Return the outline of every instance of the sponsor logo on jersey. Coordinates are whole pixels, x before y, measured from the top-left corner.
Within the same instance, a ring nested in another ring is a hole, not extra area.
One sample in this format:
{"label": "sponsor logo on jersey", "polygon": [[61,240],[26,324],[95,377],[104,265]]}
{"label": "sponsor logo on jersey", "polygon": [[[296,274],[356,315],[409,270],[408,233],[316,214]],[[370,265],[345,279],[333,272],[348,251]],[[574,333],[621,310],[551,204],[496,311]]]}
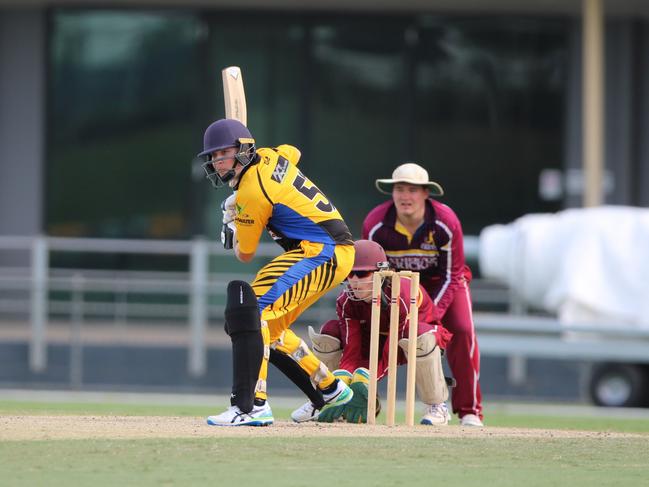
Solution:
{"label": "sponsor logo on jersey", "polygon": [[255,224],[255,220],[251,218],[249,218],[237,216],[235,219],[236,223],[237,223],[244,226],[251,226]]}
{"label": "sponsor logo on jersey", "polygon": [[283,182],[284,178],[286,175],[288,169],[289,161],[285,158],[279,156],[275,168],[270,178],[279,183]]}
{"label": "sponsor logo on jersey", "polygon": [[432,255],[430,256],[406,256],[398,257],[388,256],[388,259],[392,267],[403,270],[420,271],[437,266],[438,260],[438,255]]}
{"label": "sponsor logo on jersey", "polygon": [[248,214],[244,212],[245,207],[241,205],[237,204],[235,205],[236,213],[235,221],[241,225],[250,226],[255,224],[255,220]]}

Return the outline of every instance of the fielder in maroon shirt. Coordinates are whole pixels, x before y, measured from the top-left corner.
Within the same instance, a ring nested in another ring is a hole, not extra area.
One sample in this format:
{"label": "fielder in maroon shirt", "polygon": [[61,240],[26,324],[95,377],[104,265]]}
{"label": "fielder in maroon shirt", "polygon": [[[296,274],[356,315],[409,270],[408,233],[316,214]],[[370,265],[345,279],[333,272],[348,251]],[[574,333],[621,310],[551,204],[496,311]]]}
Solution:
{"label": "fielder in maroon shirt", "polygon": [[429,197],[443,195],[443,190],[439,184],[429,180],[427,171],[417,164],[407,163],[396,168],[391,179],[380,179],[375,182],[380,192],[392,195],[392,199],[374,208],[365,219],[362,230],[362,238],[377,242],[382,246],[392,267],[398,270],[420,271],[421,283],[434,303],[433,318],[439,321],[454,335],[447,348],[447,359],[457,384],[452,393],[452,409],[460,418],[462,426],[482,426],[482,413],[481,392],[479,383],[480,357],[472,316],[471,301],[468,284],[472,278],[464,257],[462,228],[456,214],[447,206]]}

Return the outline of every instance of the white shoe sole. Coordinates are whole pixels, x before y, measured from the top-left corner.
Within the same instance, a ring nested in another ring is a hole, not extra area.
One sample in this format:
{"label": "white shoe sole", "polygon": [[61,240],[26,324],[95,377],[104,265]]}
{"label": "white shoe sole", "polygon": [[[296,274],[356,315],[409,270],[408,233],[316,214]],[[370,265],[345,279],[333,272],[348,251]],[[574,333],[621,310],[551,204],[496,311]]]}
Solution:
{"label": "white shoe sole", "polygon": [[446,421],[434,422],[430,420],[426,419],[422,419],[420,422],[420,424],[424,425],[435,426],[444,426],[448,425],[448,418]]}
{"label": "white shoe sole", "polygon": [[316,415],[312,417],[307,419],[296,419],[292,417],[291,416],[292,421],[299,424],[308,422],[317,421],[318,417],[318,415]]}
{"label": "white shoe sole", "polygon": [[212,419],[209,416],[207,419],[207,424],[211,426],[224,426],[228,427],[245,426],[261,427],[268,426],[272,425],[275,419],[271,417],[257,418],[251,421],[244,422],[238,423],[222,423]]}
{"label": "white shoe sole", "polygon": [[476,423],[472,422],[462,423],[461,421],[460,426],[467,427],[475,428],[478,427],[484,427],[484,424],[480,423]]}

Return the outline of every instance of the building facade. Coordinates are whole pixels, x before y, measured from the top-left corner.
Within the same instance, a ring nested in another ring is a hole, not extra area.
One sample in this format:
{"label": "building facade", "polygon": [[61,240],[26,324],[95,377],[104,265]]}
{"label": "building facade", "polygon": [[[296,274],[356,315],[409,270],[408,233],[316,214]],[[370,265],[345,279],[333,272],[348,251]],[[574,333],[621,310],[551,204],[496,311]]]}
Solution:
{"label": "building facade", "polygon": [[[0,234],[138,238],[189,238],[195,235],[215,236],[219,221],[213,207],[227,195],[212,191],[192,158],[201,149],[202,131],[209,122],[224,115],[219,70],[229,64],[242,66],[248,99],[249,125],[260,145],[294,144],[304,152],[301,166],[337,204],[357,237],[364,214],[382,199],[374,189],[374,178],[388,177],[395,166],[406,161],[420,162],[446,190],[445,200],[459,213],[468,234],[477,234],[484,225],[509,221],[526,213],[553,211],[582,204],[582,71],[581,2],[444,1],[356,2],[352,11],[342,1],[294,5],[286,0],[275,2],[76,2],[74,8],[58,1],[0,2]],[[605,2],[605,203],[649,207],[649,6],[642,1]]]}

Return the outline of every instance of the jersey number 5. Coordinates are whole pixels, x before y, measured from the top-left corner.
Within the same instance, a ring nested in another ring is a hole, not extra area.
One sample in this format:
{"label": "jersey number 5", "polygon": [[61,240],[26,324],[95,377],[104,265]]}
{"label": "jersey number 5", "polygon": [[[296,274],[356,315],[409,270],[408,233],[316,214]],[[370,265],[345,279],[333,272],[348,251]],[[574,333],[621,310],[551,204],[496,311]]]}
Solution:
{"label": "jersey number 5", "polygon": [[307,179],[298,170],[298,174],[293,182],[293,186],[301,193],[307,197],[308,199],[313,201],[319,194],[324,201],[319,201],[314,205],[320,210],[327,213],[335,211],[335,208],[329,201],[319,188],[311,183],[312,187],[306,187],[306,183]]}

